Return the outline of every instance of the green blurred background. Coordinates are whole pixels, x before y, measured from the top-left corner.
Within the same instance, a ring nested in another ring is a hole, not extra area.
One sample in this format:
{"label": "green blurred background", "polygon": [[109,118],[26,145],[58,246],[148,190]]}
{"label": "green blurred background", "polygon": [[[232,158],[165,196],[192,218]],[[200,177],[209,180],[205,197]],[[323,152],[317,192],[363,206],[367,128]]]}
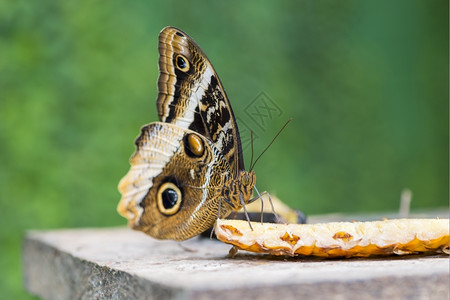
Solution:
{"label": "green blurred background", "polygon": [[[0,289],[5,299],[28,297],[22,288],[20,248],[25,229],[125,225],[126,221],[115,212],[119,197],[116,184],[129,168],[128,160],[134,149],[133,143],[141,125],[157,120],[155,107],[157,72],[157,39],[159,31],[168,25],[180,27],[194,38],[208,55],[222,80],[239,121],[256,132],[255,154],[260,153],[288,118],[294,119],[256,166],[258,190],[268,190],[307,214],[397,211],[401,190],[408,187],[413,193],[412,209],[425,209],[448,206],[448,108],[448,1],[230,1],[163,1],[54,1],[0,1]],[[245,111],[262,91],[281,111],[260,126]],[[250,150],[246,147],[247,165]],[[249,130],[243,130],[244,140]]]}

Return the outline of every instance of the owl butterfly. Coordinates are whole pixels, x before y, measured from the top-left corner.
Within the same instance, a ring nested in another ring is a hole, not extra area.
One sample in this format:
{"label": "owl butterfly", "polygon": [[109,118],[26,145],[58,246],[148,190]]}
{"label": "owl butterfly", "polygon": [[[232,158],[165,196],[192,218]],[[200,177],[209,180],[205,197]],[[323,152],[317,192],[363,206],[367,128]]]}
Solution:
{"label": "owl butterfly", "polygon": [[126,176],[119,182],[119,190],[122,195],[117,211],[129,220],[129,226],[159,239],[185,240],[201,233],[211,227],[219,217],[225,217],[249,202],[252,197],[256,178],[254,172],[245,172],[239,132],[231,106],[221,83],[213,67],[207,57],[193,39],[179,29],[172,27],[165,27],[159,35],[159,70],[157,108],[160,122],[154,122],[143,127],[136,141],[136,151],[130,159],[131,168]]}

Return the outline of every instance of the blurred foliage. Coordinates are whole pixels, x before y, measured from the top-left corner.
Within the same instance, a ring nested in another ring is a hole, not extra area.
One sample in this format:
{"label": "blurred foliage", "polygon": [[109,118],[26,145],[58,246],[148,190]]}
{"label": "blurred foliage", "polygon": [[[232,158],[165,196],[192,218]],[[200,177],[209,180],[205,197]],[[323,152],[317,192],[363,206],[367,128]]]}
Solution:
{"label": "blurred foliage", "polygon": [[[286,202],[309,214],[339,212],[357,212],[397,210],[401,189],[408,188],[413,191],[412,209],[448,206],[448,64],[448,1],[421,0],[383,1],[211,1],[207,4],[202,1],[42,1],[0,1],[0,250],[1,290],[5,299],[27,296],[22,289],[20,265],[20,243],[26,229],[123,225],[127,222],[114,211],[120,197],[115,186],[129,168],[128,160],[134,149],[133,142],[141,125],[157,120],[155,107],[157,71],[157,35],[167,25],[178,26],[196,39],[213,63],[222,80],[239,121],[255,131],[255,155],[262,151],[286,120],[292,117],[292,122],[256,166],[259,189],[273,192]],[[260,92],[264,92],[282,110],[260,128],[244,111]],[[247,165],[250,150],[246,147]]]}

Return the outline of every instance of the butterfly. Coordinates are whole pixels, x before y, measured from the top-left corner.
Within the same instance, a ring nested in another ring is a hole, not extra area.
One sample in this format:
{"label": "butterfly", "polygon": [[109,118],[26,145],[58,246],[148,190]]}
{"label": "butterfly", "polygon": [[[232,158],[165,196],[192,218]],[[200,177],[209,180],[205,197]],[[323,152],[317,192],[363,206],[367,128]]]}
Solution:
{"label": "butterfly", "polygon": [[159,34],[159,70],[157,108],[159,121],[142,126],[141,133],[135,141],[136,149],[130,160],[131,167],[129,171],[121,180],[118,187],[122,197],[117,207],[118,213],[127,218],[131,228],[142,231],[155,238],[162,239],[185,240],[201,233],[213,226],[217,219],[225,217],[251,201],[256,180],[255,172],[245,170],[239,131],[230,103],[223,87],[210,61],[194,40],[184,32],[174,27],[166,27]]}

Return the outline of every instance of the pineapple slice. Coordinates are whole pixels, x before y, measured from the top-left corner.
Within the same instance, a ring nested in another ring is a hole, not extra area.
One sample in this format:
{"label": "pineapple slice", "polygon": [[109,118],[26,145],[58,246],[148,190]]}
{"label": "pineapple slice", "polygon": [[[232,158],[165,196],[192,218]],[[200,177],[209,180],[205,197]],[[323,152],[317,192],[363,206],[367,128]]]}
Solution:
{"label": "pineapple slice", "polygon": [[239,249],[259,253],[296,256],[297,255],[333,258],[338,257],[367,257],[377,255],[389,255],[394,254],[401,255],[417,253],[444,253],[449,254],[449,219],[400,219],[366,222],[340,222],[317,224],[278,224],[251,222],[252,230],[247,221],[219,219],[216,224],[215,230],[217,238],[223,242],[234,245],[234,248],[230,251],[230,255],[234,254]]}

